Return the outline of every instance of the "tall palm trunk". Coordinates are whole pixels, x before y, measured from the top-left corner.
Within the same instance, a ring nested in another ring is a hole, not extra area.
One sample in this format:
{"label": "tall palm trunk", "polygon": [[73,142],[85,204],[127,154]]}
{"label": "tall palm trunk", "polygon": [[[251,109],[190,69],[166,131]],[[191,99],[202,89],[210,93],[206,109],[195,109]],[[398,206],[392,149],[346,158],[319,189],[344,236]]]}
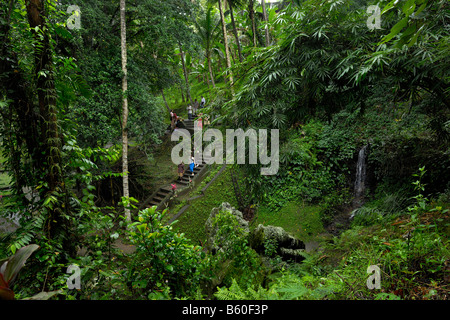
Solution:
{"label": "tall palm trunk", "polygon": [[187,97],[189,99],[191,106],[193,103],[190,92],[190,88],[188,79],[188,75],[186,65],[185,63],[184,52],[183,52],[181,43],[179,43],[179,45],[181,57],[182,66],[185,80]]}
{"label": "tall palm trunk", "polygon": [[215,87],[214,75],[213,73],[211,61],[211,52],[212,51],[208,50],[207,55],[207,61],[208,65],[209,73],[213,87],[214,89]]}
{"label": "tall palm trunk", "polygon": [[229,71],[229,74],[230,86],[233,87],[233,75],[231,69],[231,65],[230,54],[228,48],[228,44],[226,27],[223,9],[222,6],[222,0],[218,0],[220,15],[221,19],[222,29],[224,40],[225,51],[226,61],[226,65]]}
{"label": "tall palm trunk", "polygon": [[[261,0],[263,12],[264,19],[267,24],[268,22],[268,18],[266,9],[265,0]],[[270,40],[268,27],[266,24],[265,29],[265,33],[266,47],[270,45]]]}
{"label": "tall palm trunk", "polygon": [[235,40],[237,45],[239,60],[241,62],[243,61],[243,57],[242,56],[240,43],[239,39],[235,22],[233,10],[233,6],[229,2],[230,15],[232,23],[233,29],[233,33],[235,37]]}
{"label": "tall palm trunk", "polygon": [[254,0],[249,0],[248,7],[249,16],[251,21],[252,26],[253,40],[253,46],[255,47],[257,46],[256,29],[255,17],[254,4]]}
{"label": "tall palm trunk", "polygon": [[[122,83],[122,161],[123,183],[123,195],[125,198],[129,198],[128,165],[128,130],[127,126],[128,114],[127,83],[127,58],[126,35],[126,22],[125,18],[126,9],[125,0],[120,0],[120,12],[121,34],[121,50],[122,70],[123,74]],[[125,208],[125,216],[127,221],[131,222],[131,214],[129,208]]]}

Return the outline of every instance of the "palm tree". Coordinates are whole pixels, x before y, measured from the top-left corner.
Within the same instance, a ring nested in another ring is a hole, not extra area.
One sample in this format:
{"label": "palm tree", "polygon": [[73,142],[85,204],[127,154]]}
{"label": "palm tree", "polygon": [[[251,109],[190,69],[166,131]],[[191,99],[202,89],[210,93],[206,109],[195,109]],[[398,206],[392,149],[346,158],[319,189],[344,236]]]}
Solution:
{"label": "palm tree", "polygon": [[[262,7],[264,19],[267,24],[268,22],[268,17],[266,9],[265,0],[261,0]],[[270,40],[268,27],[266,24],[265,29],[265,31],[266,47],[270,45]]]}
{"label": "palm tree", "polygon": [[186,87],[187,98],[188,98],[191,105],[193,104],[190,92],[189,80],[188,79],[188,74],[185,61],[185,56],[184,52],[182,48],[182,45],[180,41],[178,41],[182,66],[184,76]]}
{"label": "palm tree", "polygon": [[195,22],[197,30],[199,35],[202,40],[205,50],[209,73],[213,87],[215,87],[215,82],[213,73],[212,69],[211,56],[214,42],[219,34],[217,31],[218,27],[219,27],[220,19],[214,14],[212,6],[208,6],[206,13],[202,18]]}
{"label": "palm tree", "polygon": [[235,8],[239,7],[243,5],[243,0],[227,0],[228,5],[232,24],[233,32],[236,42],[238,51],[239,61],[242,62],[243,60],[240,43],[238,35],[234,17],[233,8]]}
{"label": "palm tree", "polygon": [[256,26],[255,17],[254,4],[254,0],[248,0],[248,11],[251,22],[252,28],[252,34],[253,46],[255,47],[257,46],[256,33]]}
{"label": "palm tree", "polygon": [[228,47],[227,31],[226,28],[224,13],[222,6],[222,0],[218,0],[220,16],[221,20],[223,37],[224,39],[225,52],[226,58],[227,67],[230,73],[229,75],[230,83],[231,88],[233,85],[233,77],[231,69],[231,64],[230,55]]}

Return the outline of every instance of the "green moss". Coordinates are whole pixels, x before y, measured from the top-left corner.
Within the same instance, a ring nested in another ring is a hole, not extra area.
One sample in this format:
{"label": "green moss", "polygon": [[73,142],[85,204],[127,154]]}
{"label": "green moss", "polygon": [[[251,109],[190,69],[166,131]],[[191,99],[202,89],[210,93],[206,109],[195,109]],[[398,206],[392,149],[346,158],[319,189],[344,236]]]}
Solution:
{"label": "green moss", "polygon": [[251,225],[256,226],[260,223],[264,225],[272,225],[281,227],[294,236],[304,241],[307,241],[316,236],[324,230],[320,217],[321,207],[312,205],[303,204],[299,204],[295,202],[290,202],[278,212],[274,212],[263,207],[259,208],[258,211],[256,221]]}

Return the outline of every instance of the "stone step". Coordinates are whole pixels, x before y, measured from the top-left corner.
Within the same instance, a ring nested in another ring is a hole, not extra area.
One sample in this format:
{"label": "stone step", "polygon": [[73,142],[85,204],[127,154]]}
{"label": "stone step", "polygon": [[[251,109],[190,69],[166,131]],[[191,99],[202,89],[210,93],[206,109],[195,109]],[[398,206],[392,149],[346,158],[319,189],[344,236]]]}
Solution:
{"label": "stone step", "polygon": [[[185,172],[182,177],[181,180],[189,179],[190,175],[191,177],[191,172],[189,171],[190,172]],[[178,181],[180,181],[179,179]]]}
{"label": "stone step", "polygon": [[158,192],[156,195],[156,196],[161,198],[164,199],[167,195],[169,193]]}

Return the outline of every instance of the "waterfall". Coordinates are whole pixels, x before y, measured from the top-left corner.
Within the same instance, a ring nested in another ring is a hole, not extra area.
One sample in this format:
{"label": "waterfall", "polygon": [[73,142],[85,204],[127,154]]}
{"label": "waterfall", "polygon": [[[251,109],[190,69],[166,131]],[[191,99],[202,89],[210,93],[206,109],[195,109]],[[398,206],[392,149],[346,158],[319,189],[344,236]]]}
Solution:
{"label": "waterfall", "polygon": [[360,149],[358,156],[358,158],[356,170],[356,175],[354,189],[354,196],[356,204],[357,204],[361,205],[361,201],[364,197],[365,190],[366,170],[366,155],[367,157],[366,150],[368,146],[367,144]]}

